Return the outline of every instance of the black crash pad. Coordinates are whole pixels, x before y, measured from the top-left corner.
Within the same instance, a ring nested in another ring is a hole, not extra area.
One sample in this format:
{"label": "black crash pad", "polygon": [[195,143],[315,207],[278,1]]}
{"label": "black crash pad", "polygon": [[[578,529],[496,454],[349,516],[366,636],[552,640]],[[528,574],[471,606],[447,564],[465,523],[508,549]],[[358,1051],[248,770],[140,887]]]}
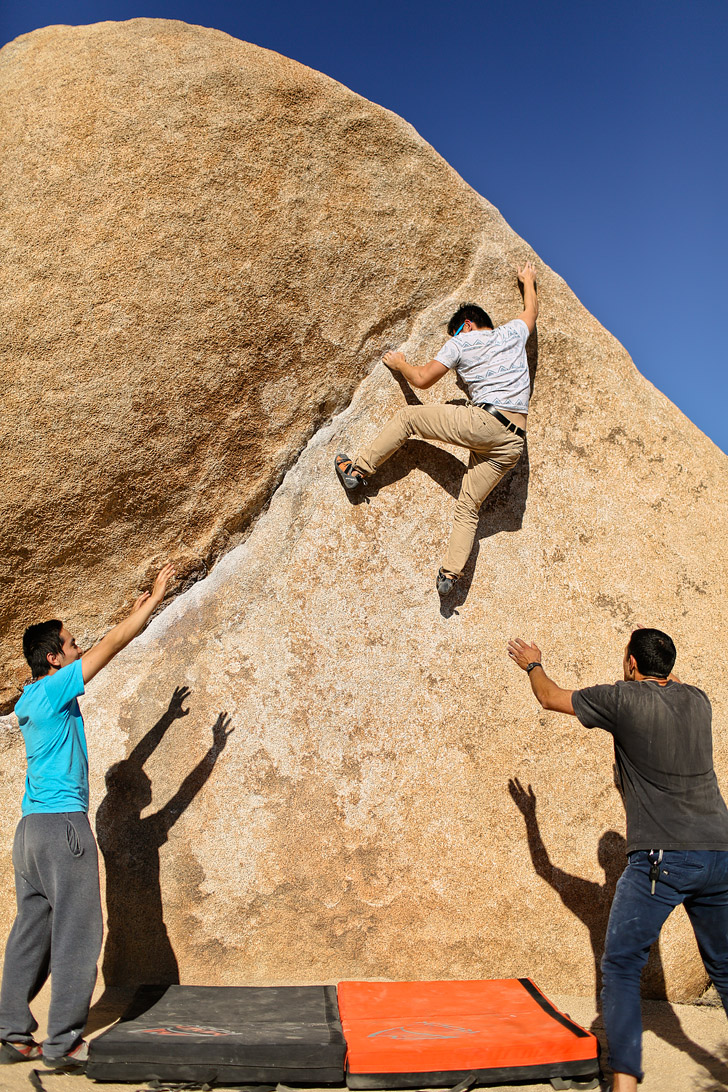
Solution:
{"label": "black crash pad", "polygon": [[341,1083],[344,1078],[345,1045],[334,986],[226,987],[173,985],[140,987],[131,1004],[119,1022],[90,1043],[87,1076],[96,1080],[121,1081],[177,1080],[204,1083]]}

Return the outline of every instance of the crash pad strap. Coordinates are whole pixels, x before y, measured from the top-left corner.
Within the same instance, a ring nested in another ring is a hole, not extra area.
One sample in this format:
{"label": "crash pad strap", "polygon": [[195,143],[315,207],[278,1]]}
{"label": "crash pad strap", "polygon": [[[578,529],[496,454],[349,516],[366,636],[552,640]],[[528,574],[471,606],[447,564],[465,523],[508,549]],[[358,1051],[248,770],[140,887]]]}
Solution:
{"label": "crash pad strap", "polygon": [[478,1082],[478,1076],[475,1072],[471,1072],[462,1080],[449,1091],[452,1092],[467,1092]]}
{"label": "crash pad strap", "polygon": [[589,1033],[574,1022],[567,1016],[554,1007],[552,1003],[545,997],[530,979],[526,978],[520,978],[519,981],[536,1003],[553,1019],[561,1025],[571,1031],[576,1037],[580,1038],[589,1037]]}

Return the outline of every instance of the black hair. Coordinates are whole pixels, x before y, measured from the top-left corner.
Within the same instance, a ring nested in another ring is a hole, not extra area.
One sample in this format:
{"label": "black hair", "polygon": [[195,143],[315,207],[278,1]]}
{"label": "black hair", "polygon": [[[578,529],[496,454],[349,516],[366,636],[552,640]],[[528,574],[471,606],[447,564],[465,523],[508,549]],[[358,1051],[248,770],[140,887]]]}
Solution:
{"label": "black hair", "polygon": [[471,321],[476,327],[493,329],[493,324],[491,319],[485,310],[478,305],[473,303],[461,303],[458,309],[452,316],[447,325],[447,331],[449,336],[453,336],[458,328],[466,321]]}
{"label": "black hair", "polygon": [[672,670],[676,659],[676,649],[673,641],[667,634],[659,630],[642,628],[635,630],[632,634],[628,643],[627,652],[635,659],[638,671],[643,675],[660,678],[667,678]]}
{"label": "black hair", "polygon": [[48,654],[62,654],[62,642],[60,635],[63,623],[59,620],[55,619],[28,626],[23,635],[23,653],[31,669],[33,678],[40,678],[48,674],[51,667],[47,658]]}

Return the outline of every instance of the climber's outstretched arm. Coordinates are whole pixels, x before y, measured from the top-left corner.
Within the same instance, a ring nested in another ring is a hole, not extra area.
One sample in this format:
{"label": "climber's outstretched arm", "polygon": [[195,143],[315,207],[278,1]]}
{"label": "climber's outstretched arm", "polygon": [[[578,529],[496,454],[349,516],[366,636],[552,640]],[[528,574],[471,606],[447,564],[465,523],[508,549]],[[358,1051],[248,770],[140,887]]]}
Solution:
{"label": "climber's outstretched arm", "polygon": [[518,316],[528,327],[529,333],[533,333],[535,328],[539,309],[537,292],[535,268],[530,261],[517,271],[518,279],[523,285],[524,311]]}
{"label": "climber's outstretched arm", "polygon": [[432,386],[444,376],[449,370],[445,365],[434,359],[421,366],[409,364],[402,352],[394,351],[388,351],[382,358],[384,363],[391,369],[399,372],[414,389],[427,389]]}

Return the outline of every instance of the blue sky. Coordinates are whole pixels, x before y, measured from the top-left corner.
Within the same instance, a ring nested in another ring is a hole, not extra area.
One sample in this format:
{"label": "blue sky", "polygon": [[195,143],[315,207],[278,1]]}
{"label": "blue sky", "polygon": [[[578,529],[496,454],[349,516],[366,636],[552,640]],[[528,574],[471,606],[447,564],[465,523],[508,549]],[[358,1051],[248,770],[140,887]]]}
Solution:
{"label": "blue sky", "polygon": [[361,0],[350,7],[331,2],[184,0],[4,0],[0,21],[0,42],[53,22],[75,24],[143,16],[174,18],[213,27],[284,54],[322,71],[408,120],[477,191],[498,207],[508,221],[567,282],[593,314],[624,343],[639,369],[727,453],[728,437],[726,414],[725,278],[728,235],[728,143],[726,135],[728,112],[728,0],[464,0],[457,4],[420,0]]}

